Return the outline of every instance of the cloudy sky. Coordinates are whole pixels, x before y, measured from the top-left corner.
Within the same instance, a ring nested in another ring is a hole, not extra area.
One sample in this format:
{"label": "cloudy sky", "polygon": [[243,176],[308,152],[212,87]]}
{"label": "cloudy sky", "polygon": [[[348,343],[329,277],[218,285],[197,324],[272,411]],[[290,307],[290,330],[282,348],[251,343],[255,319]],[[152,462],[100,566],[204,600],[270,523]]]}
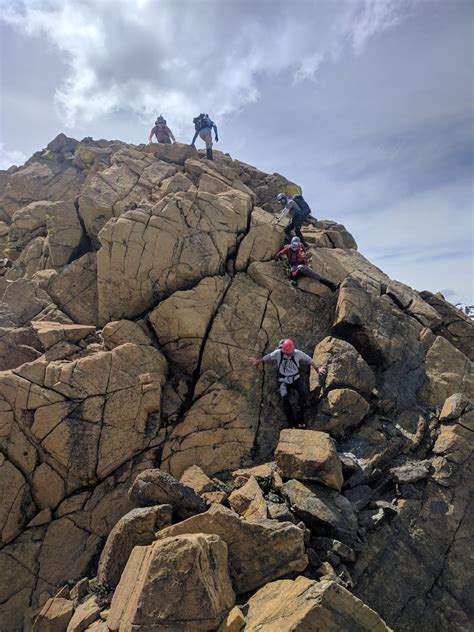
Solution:
{"label": "cloudy sky", "polygon": [[473,44],[474,2],[467,0],[0,0],[0,87],[1,91],[0,168],[20,163],[62,131],[73,137],[116,138],[135,143],[144,142],[156,115],[162,111],[179,140],[190,143],[193,132],[191,118],[202,110],[210,113],[219,126],[219,148],[266,171],[281,173],[301,184],[315,216],[343,222],[356,238],[360,251],[391,276],[421,290],[441,291],[451,301],[473,303]]}

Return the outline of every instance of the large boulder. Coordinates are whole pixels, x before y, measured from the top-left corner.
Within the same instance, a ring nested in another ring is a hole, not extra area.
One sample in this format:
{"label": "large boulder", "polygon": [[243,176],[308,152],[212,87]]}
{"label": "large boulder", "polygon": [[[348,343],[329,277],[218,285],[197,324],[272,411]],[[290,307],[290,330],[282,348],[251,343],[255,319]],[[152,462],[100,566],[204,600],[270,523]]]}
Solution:
{"label": "large boulder", "polygon": [[304,531],[295,525],[287,522],[278,522],[271,519],[249,522],[230,510],[220,505],[213,505],[207,512],[167,528],[157,533],[158,539],[189,533],[212,533],[220,536],[228,545],[231,574],[235,591],[239,593],[245,593],[292,571],[303,571],[308,563],[304,542]]}
{"label": "large boulder", "polygon": [[[354,390],[366,396],[370,395],[375,386],[375,375],[367,363],[353,346],[349,342],[332,337],[327,337],[314,348],[313,361],[319,366],[327,366],[327,374],[324,385],[326,389],[338,389],[345,388]],[[319,384],[316,379],[317,375],[312,375],[311,390],[315,389]]]}
{"label": "large boulder", "polygon": [[318,410],[321,421],[317,426],[334,437],[339,438],[347,434],[350,429],[359,424],[369,412],[370,406],[363,396],[356,391],[348,388],[337,388],[329,391],[327,395],[322,401]]}
{"label": "large boulder", "polygon": [[346,498],[337,492],[320,485],[312,484],[304,484],[295,480],[291,480],[284,483],[282,492],[294,514],[299,518],[304,521],[307,526],[318,534],[335,538],[350,546],[357,535],[358,521],[351,502]]}
{"label": "large boulder", "polygon": [[136,504],[144,506],[160,504],[169,504],[173,506],[173,512],[179,519],[183,520],[198,513],[204,512],[207,507],[206,502],[190,487],[178,481],[169,474],[158,469],[151,469],[143,472],[137,477],[132,486],[129,493],[131,501]]}
{"label": "large boulder", "polygon": [[300,576],[295,580],[281,580],[267,584],[253,595],[247,605],[245,632],[271,632],[278,630],[289,630],[296,632],[391,632],[389,628],[376,612],[372,610],[343,587],[332,581],[315,582]]}
{"label": "large boulder", "polygon": [[133,629],[149,632],[160,629],[173,629],[182,632],[196,632],[216,629],[227,612],[236,602],[228,572],[227,546],[218,536],[199,533],[166,538],[146,547],[137,547],[133,550],[113,598],[107,621],[108,628],[113,632],[127,632]]}
{"label": "large boulder", "polygon": [[288,479],[292,478],[319,482],[340,492],[343,481],[342,466],[336,451],[333,441],[327,433],[305,430],[286,429],[281,431],[280,440],[275,452],[275,459],[282,477]]}
{"label": "large boulder", "polygon": [[110,533],[100,556],[97,573],[97,578],[100,583],[114,588],[118,583],[123,570],[134,547],[152,544],[155,538],[156,531],[171,524],[172,509],[171,505],[159,505],[151,507],[134,509],[120,519]]}

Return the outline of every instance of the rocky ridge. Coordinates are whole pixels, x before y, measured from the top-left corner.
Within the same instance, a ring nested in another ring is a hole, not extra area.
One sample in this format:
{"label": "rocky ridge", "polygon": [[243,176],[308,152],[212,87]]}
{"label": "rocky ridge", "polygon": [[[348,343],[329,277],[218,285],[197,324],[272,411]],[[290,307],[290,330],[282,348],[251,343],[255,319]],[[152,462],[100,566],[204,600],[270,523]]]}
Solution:
{"label": "rocky ridge", "polygon": [[[61,134],[22,167],[0,172],[0,244],[4,257],[0,280],[0,629],[41,631],[276,630],[468,630],[472,619],[472,536],[473,322],[438,295],[416,291],[386,276],[359,253],[352,237],[343,226],[324,219],[304,232],[312,247],[313,267],[341,286],[336,294],[308,279],[290,287],[282,265],[271,260],[282,242],[282,229],[271,224],[279,190],[291,192],[296,186],[278,174],[269,175],[216,151],[213,163],[185,144],[133,146],[116,141],[76,141]],[[287,335],[329,371],[324,384],[309,374],[308,430],[285,430],[272,366],[257,370],[247,364],[247,356],[266,353]]]}

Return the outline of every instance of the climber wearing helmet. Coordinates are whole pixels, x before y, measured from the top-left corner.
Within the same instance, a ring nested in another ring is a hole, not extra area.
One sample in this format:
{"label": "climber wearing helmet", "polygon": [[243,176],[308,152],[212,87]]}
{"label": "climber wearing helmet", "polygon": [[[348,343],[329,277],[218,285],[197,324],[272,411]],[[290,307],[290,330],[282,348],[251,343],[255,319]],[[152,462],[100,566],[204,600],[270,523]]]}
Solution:
{"label": "climber wearing helmet", "polygon": [[287,259],[288,269],[288,274],[292,281],[295,286],[297,278],[301,276],[306,276],[314,279],[326,286],[333,292],[338,288],[338,285],[315,272],[310,266],[311,255],[301,242],[299,237],[292,237],[291,243],[279,251],[275,256],[275,260],[279,260],[285,255]]}
{"label": "climber wearing helmet", "polygon": [[166,121],[162,115],[160,115],[155,122],[155,125],[152,129],[149,135],[148,143],[151,143],[154,135],[158,143],[172,144],[172,142],[176,142],[173,134],[167,125]]}
{"label": "climber wearing helmet", "polygon": [[191,144],[193,147],[198,135],[206,143],[206,158],[213,161],[212,140],[212,130],[214,130],[215,136],[215,141],[218,142],[218,134],[216,125],[210,118],[208,114],[201,113],[201,114],[193,119],[193,122],[195,126],[195,133]]}
{"label": "climber wearing helmet", "polygon": [[277,196],[277,200],[284,208],[275,220],[276,225],[291,212],[292,218],[290,223],[284,228],[285,236],[285,244],[290,242],[293,230],[307,249],[308,245],[304,240],[301,230],[302,226],[311,215],[311,210],[301,195],[298,195],[293,198],[283,193],[279,193]]}
{"label": "climber wearing helmet", "polygon": [[[295,344],[293,340],[289,339],[283,339],[280,343],[277,349],[259,359],[253,357],[249,359],[250,363],[257,366],[263,363],[274,362],[278,364],[280,388],[280,393],[282,400],[283,408],[285,415],[290,427],[305,428],[304,418],[306,397],[306,389],[300,373],[299,364],[311,365],[316,372],[321,376],[325,376],[327,371],[325,367],[318,367],[309,355],[295,348]],[[297,413],[296,418],[290,400],[290,394],[293,389],[297,394]]]}

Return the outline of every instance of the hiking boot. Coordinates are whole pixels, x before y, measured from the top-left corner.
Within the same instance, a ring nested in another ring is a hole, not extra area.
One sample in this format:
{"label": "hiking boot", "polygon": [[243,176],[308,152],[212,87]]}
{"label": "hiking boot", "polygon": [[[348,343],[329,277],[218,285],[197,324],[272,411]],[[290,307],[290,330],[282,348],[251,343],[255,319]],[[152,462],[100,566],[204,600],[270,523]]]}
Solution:
{"label": "hiking boot", "polygon": [[207,147],[206,152],[207,159],[212,160],[213,160],[213,152],[212,148],[208,148]]}

